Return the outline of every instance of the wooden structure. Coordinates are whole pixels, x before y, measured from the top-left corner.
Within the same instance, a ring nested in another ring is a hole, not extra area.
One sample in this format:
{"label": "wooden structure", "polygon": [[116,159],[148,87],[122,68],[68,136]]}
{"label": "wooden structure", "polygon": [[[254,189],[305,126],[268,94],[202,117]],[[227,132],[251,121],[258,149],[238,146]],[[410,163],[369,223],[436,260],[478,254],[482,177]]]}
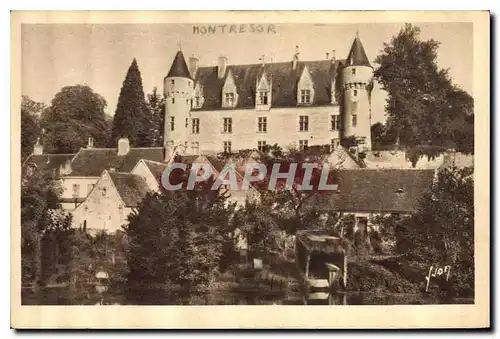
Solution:
{"label": "wooden structure", "polygon": [[347,259],[345,251],[341,244],[341,239],[331,235],[324,231],[298,231],[296,237],[296,263],[299,271],[306,283],[308,288],[317,289],[334,289],[340,287],[345,287],[347,283]]}

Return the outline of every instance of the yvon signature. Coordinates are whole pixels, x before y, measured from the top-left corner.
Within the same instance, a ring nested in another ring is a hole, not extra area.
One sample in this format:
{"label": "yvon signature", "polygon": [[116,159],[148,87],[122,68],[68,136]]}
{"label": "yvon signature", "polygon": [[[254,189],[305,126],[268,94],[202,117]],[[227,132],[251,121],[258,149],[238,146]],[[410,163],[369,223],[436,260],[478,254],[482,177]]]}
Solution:
{"label": "yvon signature", "polygon": [[429,269],[428,275],[425,278],[426,282],[427,282],[425,291],[428,292],[429,286],[431,281],[431,277],[439,277],[445,274],[446,276],[445,280],[448,281],[451,270],[451,266],[447,265],[443,267],[436,266],[436,268],[432,264]]}

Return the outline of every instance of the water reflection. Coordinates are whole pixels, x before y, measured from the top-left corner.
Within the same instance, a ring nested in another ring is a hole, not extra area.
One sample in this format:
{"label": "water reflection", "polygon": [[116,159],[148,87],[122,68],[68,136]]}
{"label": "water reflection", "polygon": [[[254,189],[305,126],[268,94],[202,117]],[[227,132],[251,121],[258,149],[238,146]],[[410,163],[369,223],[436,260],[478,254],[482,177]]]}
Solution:
{"label": "water reflection", "polygon": [[78,288],[61,287],[53,288],[44,288],[36,290],[28,289],[22,289],[22,305],[29,305],[380,305],[403,304],[452,304],[473,303],[474,299],[452,299],[434,295],[424,294],[383,294],[350,292],[344,293],[329,293],[319,292],[302,295],[298,293],[294,294],[255,292],[222,292],[200,293],[184,293],[155,290],[135,292],[118,292],[95,286],[87,286]]}

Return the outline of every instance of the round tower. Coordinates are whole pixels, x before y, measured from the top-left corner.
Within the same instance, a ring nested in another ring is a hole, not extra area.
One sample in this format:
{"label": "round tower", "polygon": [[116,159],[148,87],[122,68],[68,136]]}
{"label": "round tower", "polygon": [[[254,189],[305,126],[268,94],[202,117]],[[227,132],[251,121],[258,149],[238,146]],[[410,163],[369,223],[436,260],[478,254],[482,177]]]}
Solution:
{"label": "round tower", "polygon": [[187,154],[188,148],[188,134],[190,122],[190,116],[194,87],[194,83],[187,66],[182,52],[178,50],[168,74],[164,79],[165,115],[164,135],[165,157],[165,161],[171,159],[173,155],[178,154],[183,155]]}
{"label": "round tower", "polygon": [[357,142],[359,151],[371,150],[371,93],[373,81],[373,69],[367,57],[359,36],[357,35],[353,43],[346,61],[346,65],[342,72],[342,81],[344,99],[343,130],[343,138],[354,137]]}

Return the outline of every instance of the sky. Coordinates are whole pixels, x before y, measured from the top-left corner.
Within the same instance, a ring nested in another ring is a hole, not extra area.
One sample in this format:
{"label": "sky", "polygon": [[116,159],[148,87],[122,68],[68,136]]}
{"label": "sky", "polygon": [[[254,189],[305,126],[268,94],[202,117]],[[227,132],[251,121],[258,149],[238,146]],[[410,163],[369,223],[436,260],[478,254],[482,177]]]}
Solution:
{"label": "sky", "polygon": [[[346,59],[357,30],[368,56],[372,63],[383,47],[402,27],[400,23],[380,24],[288,24],[270,23],[262,24],[262,32],[253,31],[249,24],[241,28],[239,24],[235,28],[237,32],[231,31],[229,22],[223,31],[219,25],[215,33],[201,34],[208,25],[178,24],[22,24],[22,70],[22,94],[48,105],[56,93],[64,86],[85,84],[104,97],[108,103],[106,114],[113,115],[124,78],[133,58],[137,59],[142,78],[145,93],[150,93],[155,86],[161,91],[163,79],[168,72],[176,52],[181,48],[186,58],[194,54],[199,60],[200,66],[215,66],[220,55],[227,56],[229,65],[258,63],[263,54],[268,62],[291,61],[295,50],[295,45],[299,47],[300,61],[325,59],[327,51],[331,57],[333,49],[337,59]],[[453,82],[472,95],[473,83],[473,28],[472,23],[417,23],[421,30],[421,39],[426,40],[431,38],[440,42],[438,61],[439,67],[449,69]],[[372,98],[372,122],[385,121],[384,107],[386,95],[376,83]]]}

